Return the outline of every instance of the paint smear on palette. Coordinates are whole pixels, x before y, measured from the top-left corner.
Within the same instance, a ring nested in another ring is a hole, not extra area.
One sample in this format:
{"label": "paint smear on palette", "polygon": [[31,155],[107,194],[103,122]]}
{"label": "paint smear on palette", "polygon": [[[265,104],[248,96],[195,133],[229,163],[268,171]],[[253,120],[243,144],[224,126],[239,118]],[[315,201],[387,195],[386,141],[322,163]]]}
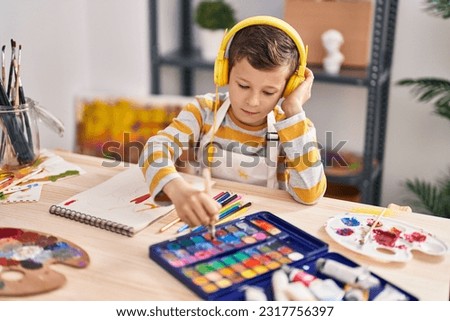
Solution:
{"label": "paint smear on palette", "polygon": [[[367,226],[371,226],[370,227],[375,223],[376,219],[370,218],[368,219],[367,220]],[[378,221],[375,227],[378,228],[383,226],[383,223],[380,221]]]}
{"label": "paint smear on palette", "polygon": [[349,236],[353,234],[354,232],[354,230],[350,228],[337,228],[335,231],[337,232],[335,233],[341,236]]}
{"label": "paint smear on palette", "polygon": [[427,236],[426,235],[419,232],[414,232],[410,234],[405,233],[403,236],[406,240],[412,243],[415,242],[420,242],[418,243],[425,242],[427,238]]}
{"label": "paint smear on palette", "polygon": [[[29,230],[14,228],[0,228],[0,296],[19,296],[35,294],[50,291],[58,288],[64,284],[66,280],[64,275],[49,268],[51,264],[59,263],[78,268],[85,268],[89,263],[89,258],[87,254],[83,249],[71,242],[48,234]],[[18,272],[23,276],[19,279],[8,279],[8,272]]]}
{"label": "paint smear on palette", "polygon": [[374,240],[379,244],[388,247],[395,247],[396,245],[396,241],[399,239],[401,232],[400,230],[393,228],[388,231],[386,231],[379,229],[374,229],[373,232],[374,236]]}
{"label": "paint smear on palette", "polygon": [[360,224],[359,220],[354,217],[345,217],[340,220],[346,225],[349,226],[359,226]]}

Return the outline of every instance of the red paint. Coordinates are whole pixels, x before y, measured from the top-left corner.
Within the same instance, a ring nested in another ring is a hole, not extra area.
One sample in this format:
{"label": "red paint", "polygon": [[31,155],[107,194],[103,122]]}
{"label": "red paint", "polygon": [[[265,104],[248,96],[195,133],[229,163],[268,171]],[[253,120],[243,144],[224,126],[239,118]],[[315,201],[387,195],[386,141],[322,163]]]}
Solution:
{"label": "red paint", "polygon": [[393,228],[389,231],[384,231],[380,229],[375,229],[373,232],[375,241],[381,245],[389,247],[394,247],[396,242],[400,235],[401,231],[395,228]]}
{"label": "red paint", "polygon": [[253,259],[252,257],[248,259],[243,261],[243,265],[249,268],[250,268],[260,265],[260,262],[254,258]]}
{"label": "red paint", "polygon": [[70,200],[65,203],[63,204],[66,206],[67,206],[77,201],[75,200]]}
{"label": "red paint", "polygon": [[3,257],[0,257],[0,266],[16,266],[20,264],[20,262],[12,259],[8,259]]}
{"label": "red paint", "polygon": [[7,238],[16,238],[20,236],[24,232],[20,229],[10,228],[0,228],[0,239]]}
{"label": "red paint", "polygon": [[57,238],[53,236],[48,236],[42,235],[35,241],[36,245],[40,246],[44,248],[44,247],[52,245],[56,243],[57,242]]}
{"label": "red paint", "polygon": [[38,239],[40,235],[39,234],[34,232],[26,231],[16,239],[25,244],[34,244]]}
{"label": "red paint", "polygon": [[404,238],[408,241],[412,243],[413,242],[424,242],[426,239],[427,238],[426,235],[423,234],[418,232],[414,232],[410,234],[404,234]]}
{"label": "red paint", "polygon": [[135,202],[133,203],[138,204],[144,202],[146,200],[150,197],[150,194],[146,194],[144,195],[143,195],[131,200],[130,202]]}

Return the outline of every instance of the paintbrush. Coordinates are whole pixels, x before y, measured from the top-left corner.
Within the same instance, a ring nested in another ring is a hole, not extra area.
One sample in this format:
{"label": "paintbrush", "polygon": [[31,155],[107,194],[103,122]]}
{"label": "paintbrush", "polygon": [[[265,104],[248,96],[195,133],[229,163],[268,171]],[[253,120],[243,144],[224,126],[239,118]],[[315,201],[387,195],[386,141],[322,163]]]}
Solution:
{"label": "paintbrush", "polygon": [[2,47],[2,58],[1,56],[2,62],[1,73],[2,79],[2,83],[3,87],[6,87],[6,75],[5,58],[5,51],[6,47],[4,44]]}
{"label": "paintbrush", "polygon": [[16,76],[16,84],[14,92],[14,105],[19,105],[18,92],[18,78],[17,80],[18,65],[16,59],[16,42],[11,38],[12,53],[11,54],[11,66],[9,72],[9,77],[7,87],[7,89],[0,85],[0,105],[4,106],[0,115],[0,118],[4,127],[5,135],[2,135],[2,139],[0,149],[0,155],[3,155],[6,142],[3,138],[5,136],[9,136],[15,155],[17,155],[17,160],[20,165],[28,164],[36,158],[32,147],[26,137],[22,129],[22,122],[23,122],[15,112],[17,110],[12,105],[10,99],[11,95],[12,79],[13,75]]}
{"label": "paintbrush", "polygon": [[10,188],[4,191],[0,192],[0,199],[7,195],[21,191],[25,191],[31,189],[31,187],[29,186],[22,186],[20,187],[10,189],[12,188]]}
{"label": "paintbrush", "polygon": [[[211,195],[211,185],[212,187],[211,180],[211,173],[209,168],[205,168],[204,170],[203,168],[203,175],[205,182],[205,192],[209,195]],[[214,239],[216,238],[215,233],[215,219],[209,226],[212,239]]]}
{"label": "paintbrush", "polygon": [[[21,59],[22,45],[19,45],[18,55],[17,62],[17,71],[16,75],[17,85],[17,92],[16,99],[18,100],[19,104],[26,104],[26,100],[20,75]],[[30,122],[29,117],[29,113],[22,113],[23,121],[24,122],[27,135],[27,139],[30,149],[31,152],[33,152],[33,138],[31,130]]]}
{"label": "paintbrush", "polygon": [[376,226],[380,220],[382,216],[386,213],[387,209],[388,208],[384,208],[382,212],[378,215],[376,219],[372,224],[370,228],[367,233],[365,233],[359,242],[362,247],[366,242],[370,236],[373,230]]}
{"label": "paintbrush", "polygon": [[16,43],[12,38],[11,40],[11,59],[9,72],[7,88],[7,94],[8,100],[11,96],[11,92],[12,80],[14,67],[15,53],[16,47]]}
{"label": "paintbrush", "polygon": [[27,181],[32,177],[38,174],[44,170],[44,168],[38,168],[21,178],[14,181],[10,184],[7,186],[1,189],[0,188],[0,192],[3,192],[19,184]]}

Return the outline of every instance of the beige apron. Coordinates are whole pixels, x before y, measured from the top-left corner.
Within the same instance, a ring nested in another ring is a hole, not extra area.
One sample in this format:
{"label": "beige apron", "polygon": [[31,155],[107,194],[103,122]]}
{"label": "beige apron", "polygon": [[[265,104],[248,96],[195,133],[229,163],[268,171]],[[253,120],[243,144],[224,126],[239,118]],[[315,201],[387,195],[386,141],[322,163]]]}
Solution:
{"label": "beige apron", "polygon": [[[267,122],[268,130],[266,136],[266,157],[255,155],[246,155],[229,150],[223,145],[224,149],[213,142],[215,148],[214,152],[214,156],[210,164],[212,177],[255,185],[266,186],[270,188],[278,188],[277,176],[276,174],[279,143],[278,145],[278,135],[274,127],[275,119],[273,111],[267,116]],[[206,148],[211,141],[212,135],[216,133],[222,122],[225,118],[230,105],[230,101],[228,98],[218,110],[215,123],[207,134],[203,136],[200,142],[198,159],[202,167],[207,164],[203,160],[203,156],[206,156]]]}

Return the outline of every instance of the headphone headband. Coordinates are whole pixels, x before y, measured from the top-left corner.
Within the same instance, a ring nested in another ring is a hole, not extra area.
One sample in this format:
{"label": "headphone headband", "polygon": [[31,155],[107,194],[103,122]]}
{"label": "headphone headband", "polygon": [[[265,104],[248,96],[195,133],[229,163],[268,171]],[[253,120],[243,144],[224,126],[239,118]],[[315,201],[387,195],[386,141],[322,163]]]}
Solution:
{"label": "headphone headband", "polygon": [[279,29],[287,34],[294,42],[299,53],[299,67],[294,73],[288,81],[283,96],[286,96],[304,80],[304,74],[306,67],[307,51],[299,34],[291,25],[281,19],[270,16],[255,16],[243,20],[239,22],[228,31],[226,31],[221,43],[214,67],[214,83],[218,86],[225,86],[228,82],[228,59],[226,55],[228,43],[237,32],[249,26],[258,25],[268,25]]}

